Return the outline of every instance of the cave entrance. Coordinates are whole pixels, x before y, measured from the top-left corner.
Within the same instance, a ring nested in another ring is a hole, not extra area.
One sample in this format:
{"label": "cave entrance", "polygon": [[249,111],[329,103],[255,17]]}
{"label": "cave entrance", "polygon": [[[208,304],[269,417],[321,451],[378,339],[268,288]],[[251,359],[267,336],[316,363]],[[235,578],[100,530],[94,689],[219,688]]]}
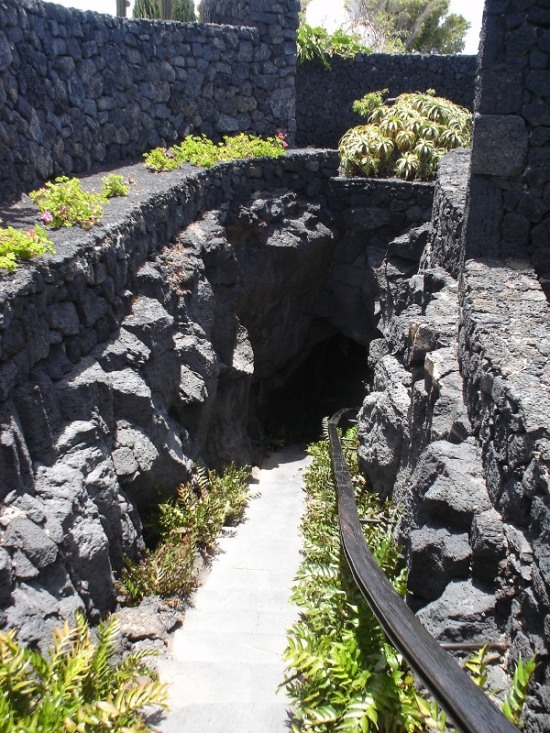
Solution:
{"label": "cave entrance", "polygon": [[365,397],[365,383],[368,378],[367,359],[368,349],[340,334],[319,343],[290,375],[282,386],[269,389],[269,397],[260,413],[262,431],[269,441],[282,444],[311,442],[320,438],[322,431],[322,419],[345,407],[360,407]]}

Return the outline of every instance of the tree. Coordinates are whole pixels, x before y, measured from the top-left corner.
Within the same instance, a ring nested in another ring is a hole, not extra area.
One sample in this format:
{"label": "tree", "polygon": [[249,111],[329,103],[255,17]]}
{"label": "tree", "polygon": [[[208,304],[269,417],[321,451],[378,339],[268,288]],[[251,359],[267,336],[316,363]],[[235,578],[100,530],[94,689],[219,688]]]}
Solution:
{"label": "tree", "polygon": [[465,43],[465,35],[470,26],[467,20],[462,15],[449,12],[451,0],[348,0],[347,6],[355,32],[362,30],[363,37],[378,50],[429,53],[457,53],[463,50]]}
{"label": "tree", "polygon": [[193,0],[136,0],[133,12],[133,18],[164,19],[176,20],[183,22],[192,22],[196,20]]}
{"label": "tree", "polygon": [[193,0],[174,0],[172,15],[172,19],[183,22],[194,22],[196,19]]}

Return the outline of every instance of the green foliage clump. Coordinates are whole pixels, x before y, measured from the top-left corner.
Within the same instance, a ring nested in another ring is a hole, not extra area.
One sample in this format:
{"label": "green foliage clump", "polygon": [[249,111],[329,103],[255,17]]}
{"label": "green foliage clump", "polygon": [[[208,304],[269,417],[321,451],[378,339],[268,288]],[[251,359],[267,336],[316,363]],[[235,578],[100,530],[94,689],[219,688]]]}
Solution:
{"label": "green foliage clump", "polygon": [[195,563],[195,554],[198,550],[207,551],[214,549],[218,538],[224,527],[233,526],[241,521],[250,496],[249,469],[240,468],[232,464],[219,473],[198,467],[194,482],[180,485],[175,499],[159,504],[157,524],[159,537],[155,550],[147,551],[141,562],[135,564],[128,561],[119,584],[120,589],[130,603],[138,603],[149,595],[157,595],[164,598],[188,593],[196,586]]}
{"label": "green foliage clump", "polygon": [[[300,619],[289,632],[286,654],[288,674],[285,684],[292,701],[297,721],[292,728],[293,732],[314,731],[321,733],[332,731],[421,731],[412,675],[398,652],[389,645],[377,621],[357,589],[340,555],[340,544],[335,502],[335,491],[328,442],[322,441],[309,447],[313,460],[305,473],[306,493],[306,512],[302,526],[304,541],[304,560],[298,575],[293,599],[300,607]],[[345,452],[356,491],[359,513],[366,520],[364,525],[367,541],[377,560],[401,594],[405,589],[405,575],[400,566],[400,555],[393,538],[393,514],[389,504],[380,504],[377,496],[367,491],[357,472],[356,430],[348,434]]]}
{"label": "green foliage clump", "polygon": [[52,215],[48,222],[55,227],[71,227],[74,223],[84,228],[89,228],[102,217],[104,200],[100,194],[82,191],[80,179],[63,176],[56,178],[54,182],[47,182],[44,187],[34,191],[29,194],[31,198],[37,205],[41,213]]}
{"label": "green foliage clump", "polygon": [[22,731],[29,733],[63,732],[70,733],[125,733],[150,730],[143,717],[144,708],[153,705],[166,709],[167,691],[144,661],[148,651],[134,653],[118,664],[113,664],[118,628],[117,621],[113,618],[99,626],[96,643],[92,641],[87,623],[82,614],[77,614],[72,628],[68,622],[54,632],[51,647],[43,657],[38,651],[24,647],[17,642],[14,631],[0,632],[0,732]]}
{"label": "green foliage clump", "polygon": [[[291,727],[292,733],[332,733],[336,731],[351,733],[421,733],[432,730],[447,731],[447,716],[435,700],[427,698],[415,688],[413,675],[400,653],[388,642],[380,625],[356,586],[345,559],[341,554],[334,482],[328,441],[324,440],[309,446],[312,462],[305,472],[306,510],[302,523],[304,558],[296,580],[293,598],[300,608],[300,617],[287,634],[286,664],[287,674],[284,684],[291,699],[296,720]],[[369,492],[358,471],[356,443],[357,428],[353,428],[342,440],[366,542],[376,560],[399,594],[405,595],[406,577],[394,536],[395,515],[388,501],[381,504],[378,495]],[[519,659],[511,690],[505,698],[502,711],[516,724],[519,719],[528,685],[535,668],[534,659],[525,664]],[[479,687],[486,687],[487,649],[483,648],[465,664]]]}
{"label": "green foliage clump", "polygon": [[129,186],[124,181],[124,177],[119,174],[109,174],[102,179],[101,196],[105,199],[109,199],[115,197],[124,197],[128,195],[129,191]]}
{"label": "green foliage clump", "polygon": [[26,230],[19,230],[10,226],[5,228],[0,228],[0,269],[11,271],[16,269],[18,262],[27,260],[34,257],[47,253],[55,253],[54,245],[47,235],[45,230],[39,226],[36,226],[32,229]]}
{"label": "green foliage clump", "polygon": [[173,146],[172,151],[177,165],[181,165],[187,163],[200,167],[211,167],[221,160],[221,145],[217,145],[211,140],[204,135],[197,136],[191,135],[185,138],[181,143]]}
{"label": "green foliage clump", "polygon": [[128,187],[124,182],[123,176],[116,174],[109,174],[102,179],[102,188],[101,193],[87,192],[83,190],[79,179],[62,176],[46,183],[44,187],[29,193],[30,197],[38,206],[43,222],[54,227],[70,227],[76,224],[87,230],[103,217],[103,207],[109,198],[128,195]]}
{"label": "green foliage clump", "polygon": [[365,176],[395,176],[405,179],[431,180],[435,177],[440,159],[446,152],[457,147],[470,146],[472,130],[472,116],[468,110],[444,98],[437,97],[433,91],[401,94],[390,104],[382,104],[383,91],[369,94],[354,103],[353,110],[367,117],[368,124],[352,128],[345,133],[339,143],[339,151],[342,167],[347,174]]}
{"label": "green foliage clump", "polygon": [[330,69],[330,59],[335,56],[346,58],[353,58],[359,54],[369,54],[373,51],[361,43],[360,37],[356,35],[345,33],[341,28],[332,33],[321,27],[314,27],[304,24],[299,27],[297,33],[297,63],[301,64],[307,61],[316,61],[322,63],[325,68]]}
{"label": "green foliage clump", "polygon": [[246,158],[263,157],[277,158],[283,155],[287,145],[284,134],[280,133],[276,136],[265,139],[252,135],[241,133],[237,135],[224,137],[222,142],[216,144],[204,135],[198,136],[191,135],[169,149],[158,147],[149,152],[144,154],[146,167],[155,172],[172,170],[186,163],[207,168],[220,162]]}

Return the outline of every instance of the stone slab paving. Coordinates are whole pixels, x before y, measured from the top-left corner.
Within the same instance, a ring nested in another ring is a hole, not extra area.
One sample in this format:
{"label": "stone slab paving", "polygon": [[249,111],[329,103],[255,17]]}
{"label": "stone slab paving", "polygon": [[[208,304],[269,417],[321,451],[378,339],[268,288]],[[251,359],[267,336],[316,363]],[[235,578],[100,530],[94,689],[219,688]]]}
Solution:
{"label": "stone slab paving", "polygon": [[269,456],[261,470],[256,488],[258,496],[250,502],[245,520],[232,535],[221,538],[220,551],[202,585],[195,594],[192,607],[186,613],[183,625],[174,635],[169,656],[159,661],[160,679],[170,684],[170,713],[158,724],[161,733],[285,733],[288,729],[288,701],[282,690],[276,691],[284,672],[282,656],[286,643],[286,631],[297,616],[297,610],[289,601],[292,583],[300,562],[299,524],[303,506],[301,472],[310,460],[299,447],[290,447]]}

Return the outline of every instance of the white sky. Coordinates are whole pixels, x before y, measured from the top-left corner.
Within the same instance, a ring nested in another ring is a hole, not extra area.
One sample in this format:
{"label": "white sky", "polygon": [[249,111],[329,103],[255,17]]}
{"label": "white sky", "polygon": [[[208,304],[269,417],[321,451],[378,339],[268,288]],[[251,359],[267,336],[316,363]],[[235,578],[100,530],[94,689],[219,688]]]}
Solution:
{"label": "white sky", "polygon": [[[466,39],[465,53],[477,54],[483,7],[483,0],[451,0],[451,12],[456,12],[464,15],[471,24],[471,28]],[[116,0],[57,0],[58,4],[83,10],[94,10],[98,12],[116,14]],[[322,16],[333,15],[338,7],[343,5],[344,0],[312,0],[312,5],[316,5],[316,10],[321,17],[312,24],[322,24]],[[127,15],[131,16],[131,7]],[[133,7],[133,0],[130,1]]]}

